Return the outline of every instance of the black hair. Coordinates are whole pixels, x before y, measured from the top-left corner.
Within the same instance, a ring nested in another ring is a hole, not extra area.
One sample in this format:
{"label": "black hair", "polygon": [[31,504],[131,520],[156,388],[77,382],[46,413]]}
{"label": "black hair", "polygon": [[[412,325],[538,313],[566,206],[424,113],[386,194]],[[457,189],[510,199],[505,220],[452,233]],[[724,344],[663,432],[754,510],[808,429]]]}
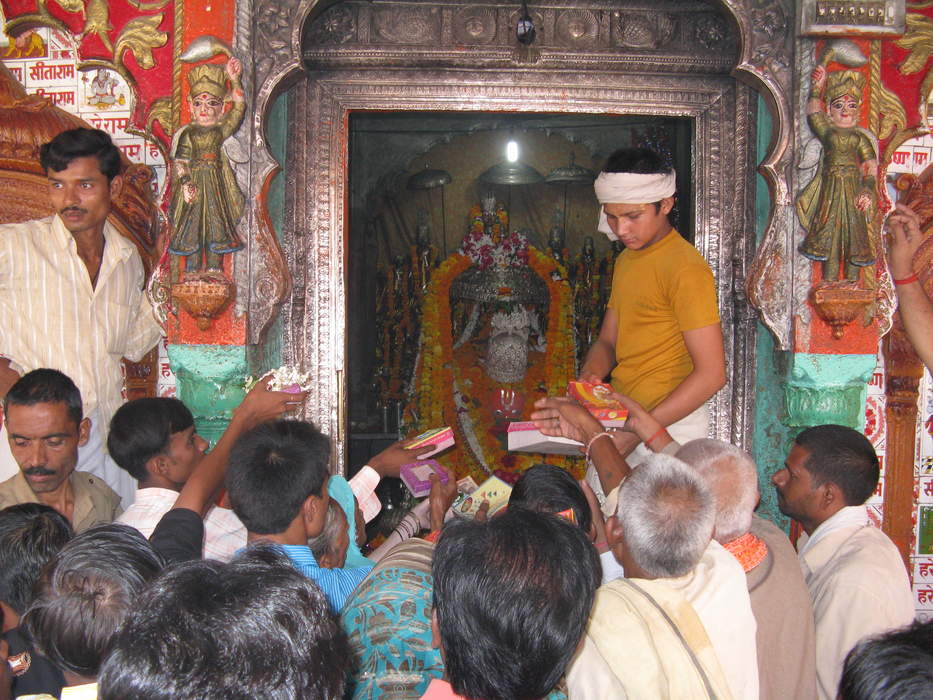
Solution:
{"label": "black hair", "polygon": [[581,529],[554,516],[511,507],[505,513],[480,524],[472,520],[452,521],[444,528],[434,554],[432,569],[434,581],[433,598],[448,676],[454,691],[465,697],[492,700],[541,698],[555,686],[573,655],[584,632],[602,573],[596,551]]}
{"label": "black hair", "polygon": [[83,406],[80,391],[71,378],[56,369],[40,368],[27,373],[14,383],[3,399],[3,408],[6,413],[10,405],[21,406],[31,406],[42,403],[62,403],[66,405],[69,417],[77,426],[83,420]]}
{"label": "black hair", "polygon": [[933,696],[933,621],[917,621],[906,627],[860,642],[847,654],[838,691],[840,700],[901,700],[905,698],[916,700],[930,700]]}
{"label": "black hair", "polygon": [[56,510],[44,504],[32,503],[21,503],[0,510],[0,599],[21,616],[32,599],[32,590],[44,566],[73,536],[73,530],[67,519]]}
{"label": "black hair", "polygon": [[154,457],[166,453],[169,448],[172,435],[194,426],[193,417],[189,409],[178,399],[166,397],[147,397],[133,400],[119,407],[111,420],[107,441],[108,452],[117,464],[137,480],[143,480],[149,475],[145,464]]}
{"label": "black hair", "polygon": [[51,559],[37,583],[35,597],[22,618],[22,624],[35,642],[37,649],[61,670],[89,678],[95,677],[117,631],[147,582],[156,576],[164,565],[163,559],[139,531],[127,525],[113,523],[94,527],[75,536]]}
{"label": "black hair", "polygon": [[241,436],[232,449],[226,476],[226,486],[233,510],[250,532],[257,534],[273,534],[284,532],[300,512],[304,502],[311,495],[323,495],[328,470],[331,448],[329,439],[310,423],[293,420],[276,420],[259,425]]}
{"label": "black hair", "polygon": [[552,514],[572,509],[577,525],[588,535],[592,525],[592,516],[585,494],[577,481],[565,470],[554,465],[536,464],[525,471],[514,485],[509,500],[509,506],[520,506],[530,510]]}
{"label": "black hair", "polygon": [[50,141],[40,147],[40,163],[45,172],[59,172],[67,169],[73,160],[83,157],[97,157],[99,170],[111,181],[120,174],[122,164],[119,150],[107,133],[99,129],[75,128],[60,133]]}
{"label": "black hair", "polygon": [[811,474],[814,487],[828,482],[836,484],[842,492],[847,506],[861,505],[872,495],[879,481],[879,461],[871,443],[862,433],[845,426],[828,424],[807,428],[796,437],[795,443],[808,451],[805,467]]}
{"label": "black hair", "polygon": [[617,173],[658,174],[667,174],[672,172],[671,168],[656,151],[646,148],[634,147],[632,148],[625,148],[617,150],[610,155],[603,169],[604,172]]}
{"label": "black hair", "polygon": [[213,561],[191,561],[170,568],[151,583],[144,593],[146,603],[129,614],[100,672],[99,687],[100,700],[199,700],[203,698],[242,698],[276,700],[341,698],[350,656],[347,640],[323,593],[315,583],[297,571],[284,554],[273,546],[255,545],[229,564]]}

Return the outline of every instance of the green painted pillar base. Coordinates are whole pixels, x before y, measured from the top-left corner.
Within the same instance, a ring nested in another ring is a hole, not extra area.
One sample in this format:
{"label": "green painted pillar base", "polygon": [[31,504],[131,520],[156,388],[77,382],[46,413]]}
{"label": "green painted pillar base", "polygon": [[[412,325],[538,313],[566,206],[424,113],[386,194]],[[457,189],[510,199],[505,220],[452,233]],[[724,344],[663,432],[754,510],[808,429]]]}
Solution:
{"label": "green painted pillar base", "polygon": [[177,396],[192,412],[198,433],[214,445],[223,433],[232,417],[232,412],[242,401],[245,395],[243,387],[249,372],[247,348],[242,346],[196,345],[168,345],[168,356],[177,380]]}
{"label": "green painted pillar base", "polygon": [[826,424],[844,425],[860,431],[864,429],[867,384],[877,364],[876,356],[867,354],[828,355],[824,354],[795,353],[792,357],[791,366],[785,390],[786,425],[797,428]]}

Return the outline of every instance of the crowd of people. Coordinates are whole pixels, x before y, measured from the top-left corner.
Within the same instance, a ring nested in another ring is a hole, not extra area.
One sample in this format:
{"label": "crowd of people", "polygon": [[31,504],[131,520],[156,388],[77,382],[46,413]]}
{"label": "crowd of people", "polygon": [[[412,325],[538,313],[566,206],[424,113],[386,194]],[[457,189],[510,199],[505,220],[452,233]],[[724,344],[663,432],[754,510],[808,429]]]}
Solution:
{"label": "crowd of people", "polygon": [[[62,348],[44,349],[48,362],[11,352],[0,365],[4,423],[17,472],[0,485],[0,698],[124,699],[285,698],[696,698],[856,700],[933,697],[933,624],[915,621],[909,578],[897,548],[868,521],[864,504],[879,484],[879,461],[868,439],[851,428],[826,424],[801,431],[771,479],[781,510],[804,528],[795,548],[781,529],[757,516],[759,470],[747,452],[708,437],[705,404],[726,380],[721,333],[710,269],[669,224],[675,177],[654,153],[631,149],[614,154],[595,185],[602,208],[601,229],[623,241],[602,333],[582,364],[581,380],[601,380],[611,373],[615,398],[629,410],[624,428],[608,431],[587,409],[565,396],[540,399],[531,417],[543,433],[579,440],[589,469],[580,483],[556,465],[539,464],[521,475],[504,510],[467,519],[453,514],[457,479],[433,477],[430,492],[376,549],[367,547],[366,526],[382,509],[375,487],[431,448],[409,449],[403,441],[374,456],[348,480],[329,473],[333,444],[315,426],[287,415],[301,406],[305,394],[273,391],[262,380],[248,393],[210,452],[181,400],[140,398],[108,411],[99,392],[89,416],[83,383],[54,361]],[[58,215],[23,234],[72,236],[62,249],[84,273],[92,297],[117,278],[103,273],[113,249],[105,220],[118,175],[107,170],[98,133],[67,134],[43,151]],[[81,313],[97,318],[93,305],[58,327],[65,344],[96,343],[93,332],[104,333],[106,351],[123,354],[137,325],[145,339],[149,324],[129,315],[118,329],[83,324]],[[132,488],[116,494],[106,475],[81,469],[93,433]],[[639,279],[638,295],[622,282]]]}

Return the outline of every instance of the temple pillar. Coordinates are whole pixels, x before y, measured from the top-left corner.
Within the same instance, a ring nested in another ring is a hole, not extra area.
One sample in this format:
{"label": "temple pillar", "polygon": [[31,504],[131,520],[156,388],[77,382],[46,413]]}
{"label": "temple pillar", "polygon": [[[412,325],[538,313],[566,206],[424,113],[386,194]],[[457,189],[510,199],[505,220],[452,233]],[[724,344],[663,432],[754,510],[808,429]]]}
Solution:
{"label": "temple pillar", "polygon": [[785,388],[785,424],[793,429],[825,424],[840,424],[862,431],[864,425],[867,384],[877,363],[875,354],[840,354],[792,353]]}
{"label": "temple pillar", "polygon": [[223,433],[235,409],[245,397],[244,384],[249,373],[247,349],[243,346],[227,345],[197,345],[169,344],[168,349],[169,358],[177,379],[177,396],[193,412],[197,433],[214,445]]}

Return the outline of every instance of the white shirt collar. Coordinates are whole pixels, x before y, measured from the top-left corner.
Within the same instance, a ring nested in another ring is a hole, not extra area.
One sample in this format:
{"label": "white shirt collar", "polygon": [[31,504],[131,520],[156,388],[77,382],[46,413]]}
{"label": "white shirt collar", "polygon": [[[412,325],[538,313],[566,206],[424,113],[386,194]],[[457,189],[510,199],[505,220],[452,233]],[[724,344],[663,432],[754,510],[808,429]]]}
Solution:
{"label": "white shirt collar", "polygon": [[865,526],[870,523],[865,504],[857,506],[848,506],[841,509],[818,526],[811,535],[807,536],[805,532],[798,540],[798,557],[801,558],[821,540],[831,533],[845,528]]}

